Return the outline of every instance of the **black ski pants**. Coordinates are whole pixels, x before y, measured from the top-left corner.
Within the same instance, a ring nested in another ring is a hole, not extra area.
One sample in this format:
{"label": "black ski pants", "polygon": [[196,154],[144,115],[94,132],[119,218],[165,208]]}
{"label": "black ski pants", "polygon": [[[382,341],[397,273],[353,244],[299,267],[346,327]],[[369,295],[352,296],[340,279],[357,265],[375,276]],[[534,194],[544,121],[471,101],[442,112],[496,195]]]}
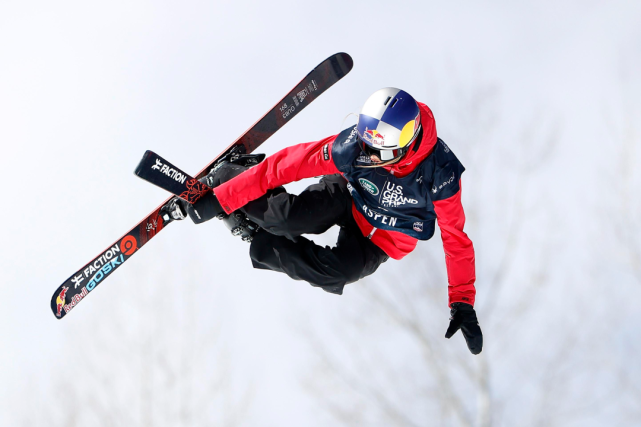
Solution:
{"label": "black ski pants", "polygon": [[[310,186],[299,195],[288,194],[283,187],[270,191],[262,197],[249,203],[241,209],[249,218],[261,227],[251,242],[250,255],[254,267],[285,273],[293,279],[305,281],[330,293],[341,294],[345,285],[356,281],[375,272],[379,265],[387,260],[388,256],[367,238],[363,236],[352,215],[352,199],[347,188],[347,181],[339,174],[322,177],[319,183]],[[306,234],[320,234],[337,224],[340,228],[336,245],[332,248],[318,245],[301,235]]]}

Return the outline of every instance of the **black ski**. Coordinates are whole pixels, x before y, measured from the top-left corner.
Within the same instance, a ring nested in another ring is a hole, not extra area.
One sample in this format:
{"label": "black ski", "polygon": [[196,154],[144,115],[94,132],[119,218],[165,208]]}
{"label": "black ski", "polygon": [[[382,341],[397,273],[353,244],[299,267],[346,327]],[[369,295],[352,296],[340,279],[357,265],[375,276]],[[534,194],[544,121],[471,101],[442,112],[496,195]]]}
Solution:
{"label": "black ski", "polygon": [[[317,66],[268,112],[249,129],[195,176],[195,181],[207,174],[217,161],[223,157],[252,152],[326,90],[349,73],[353,65],[352,57],[345,53],[339,53],[330,57]],[[51,309],[57,318],[62,318],[112,273],[173,220],[168,216],[161,217],[160,209],[172,199],[170,198],[157,207],[154,211],[104,251],[68,278],[54,293],[51,300]]]}
{"label": "black ski", "polygon": [[193,204],[197,200],[207,191],[211,188],[195,179],[185,172],[181,170],[154,152],[147,150],[134,172],[134,174],[147,181]]}
{"label": "black ski", "polygon": [[[193,204],[209,190],[212,188],[210,183],[206,182],[202,183],[166,160],[151,150],[147,150],[134,171],[135,175]],[[243,165],[250,166],[260,163],[265,158],[265,154],[246,154],[240,155],[233,153],[220,161],[225,160],[232,162],[242,160]]]}

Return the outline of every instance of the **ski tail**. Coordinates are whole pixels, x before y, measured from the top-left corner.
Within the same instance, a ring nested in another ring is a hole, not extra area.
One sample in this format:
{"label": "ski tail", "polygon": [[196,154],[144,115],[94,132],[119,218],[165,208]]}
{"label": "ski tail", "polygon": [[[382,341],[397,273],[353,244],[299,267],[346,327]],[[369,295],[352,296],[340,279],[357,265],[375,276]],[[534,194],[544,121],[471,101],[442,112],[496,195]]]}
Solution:
{"label": "ski tail", "polygon": [[211,188],[190,176],[154,152],[147,150],[134,172],[135,175],[191,203],[193,203],[205,194]]}

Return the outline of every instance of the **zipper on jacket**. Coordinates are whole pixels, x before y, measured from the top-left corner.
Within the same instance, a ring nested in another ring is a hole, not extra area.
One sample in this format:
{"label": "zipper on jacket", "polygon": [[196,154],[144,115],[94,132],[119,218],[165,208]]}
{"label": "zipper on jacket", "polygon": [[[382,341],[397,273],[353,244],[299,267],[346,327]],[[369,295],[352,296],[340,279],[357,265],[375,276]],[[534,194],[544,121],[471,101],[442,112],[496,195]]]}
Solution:
{"label": "zipper on jacket", "polygon": [[376,227],[373,227],[372,231],[371,231],[367,237],[367,238],[371,240],[372,237],[377,229]]}

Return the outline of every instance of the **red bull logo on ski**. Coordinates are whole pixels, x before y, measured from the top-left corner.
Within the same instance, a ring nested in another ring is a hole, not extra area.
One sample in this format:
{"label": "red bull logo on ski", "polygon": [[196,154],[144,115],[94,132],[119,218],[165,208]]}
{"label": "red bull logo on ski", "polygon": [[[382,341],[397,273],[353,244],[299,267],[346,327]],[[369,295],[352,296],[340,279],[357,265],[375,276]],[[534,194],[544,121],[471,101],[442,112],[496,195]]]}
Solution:
{"label": "red bull logo on ski", "polygon": [[[64,304],[64,308],[65,314],[67,313],[77,305],[89,292],[86,287],[83,286],[80,292],[72,296],[69,304]],[[60,305],[58,305],[58,310],[60,313]]]}
{"label": "red bull logo on ski", "polygon": [[62,310],[65,303],[66,298],[66,294],[69,288],[63,286],[63,287],[60,293],[56,299],[57,309],[56,315],[57,317],[61,317]]}
{"label": "red bull logo on ski", "polygon": [[384,139],[384,135],[379,132],[376,130],[370,130],[366,128],[366,130],[364,133],[364,137],[365,141],[377,146],[383,146],[385,142]]}

